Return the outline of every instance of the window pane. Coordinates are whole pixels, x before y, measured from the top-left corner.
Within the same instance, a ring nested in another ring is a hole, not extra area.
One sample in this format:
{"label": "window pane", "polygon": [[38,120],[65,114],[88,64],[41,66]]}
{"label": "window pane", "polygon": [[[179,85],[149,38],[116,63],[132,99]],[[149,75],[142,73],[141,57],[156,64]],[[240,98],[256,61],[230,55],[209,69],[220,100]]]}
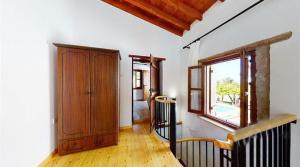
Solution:
{"label": "window pane", "polygon": [[137,80],[136,85],[136,87],[141,87],[141,80]]}
{"label": "window pane", "polygon": [[191,90],[190,97],[190,108],[193,110],[197,110],[198,112],[201,108],[201,104],[200,102],[201,96],[201,91],[197,90]]}
{"label": "window pane", "polygon": [[136,72],[134,72],[133,75],[133,88],[136,88],[136,75],[135,77]]}
{"label": "window pane", "polygon": [[237,60],[233,60],[219,63],[208,66],[207,72],[210,77],[209,82],[208,80],[208,85],[210,85],[210,92],[208,92],[210,96],[208,103],[208,114],[210,115],[239,126],[240,124],[240,71],[240,59],[235,59]]}
{"label": "window pane", "polygon": [[139,79],[141,78],[141,74],[138,70],[138,72],[136,72],[136,78]]}
{"label": "window pane", "polygon": [[191,88],[200,88],[201,78],[200,79],[201,69],[199,68],[193,68],[195,69],[191,69]]}

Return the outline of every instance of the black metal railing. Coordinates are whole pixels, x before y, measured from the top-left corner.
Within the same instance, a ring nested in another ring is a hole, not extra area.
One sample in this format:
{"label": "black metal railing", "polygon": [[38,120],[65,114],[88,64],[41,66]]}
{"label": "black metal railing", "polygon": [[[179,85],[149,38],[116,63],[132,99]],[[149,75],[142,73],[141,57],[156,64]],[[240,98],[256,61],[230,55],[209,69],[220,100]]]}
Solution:
{"label": "black metal railing", "polygon": [[[167,98],[169,97],[163,96],[159,96],[155,98],[155,130],[158,135],[167,140],[171,139],[170,138],[171,133],[170,129],[171,123],[171,112],[172,114],[173,112],[175,116],[175,106],[176,105],[174,100]],[[175,121],[175,125],[176,125],[176,121]],[[175,117],[176,120],[176,116]],[[176,130],[175,131],[176,133]]]}
{"label": "black metal railing", "polygon": [[176,156],[179,160],[182,165],[186,167],[192,166],[193,167],[214,167],[219,166],[219,164],[221,157],[219,156],[220,152],[223,149],[219,149],[214,143],[214,139],[202,138],[197,138],[195,139],[190,139],[178,140],[177,143],[177,154]]}
{"label": "black metal railing", "polygon": [[248,166],[265,167],[269,166],[270,167],[274,166],[275,167],[290,167],[291,132],[291,123],[296,123],[296,121],[292,121],[283,125],[264,131],[258,133],[246,138],[240,140],[234,143],[232,154],[232,167],[244,167]]}
{"label": "black metal railing", "polygon": [[170,142],[170,147],[171,151],[184,167],[266,167],[290,167],[291,141],[291,124],[297,122],[297,117],[294,115],[285,114],[276,118],[274,118],[268,121],[264,121],[239,130],[234,133],[228,134],[227,141],[223,141],[211,138],[198,138],[176,139],[176,115],[175,108],[176,102],[164,96],[160,96],[155,99],[155,129],[158,135]]}
{"label": "black metal railing", "polygon": [[229,167],[233,166],[231,165],[232,161],[232,155],[231,150],[225,149],[220,149],[220,167],[226,167],[224,166]]}
{"label": "black metal railing", "polygon": [[176,155],[176,101],[173,99],[169,98],[166,96],[159,96],[155,98],[155,130],[158,135],[167,140],[170,142],[170,148],[173,154]]}

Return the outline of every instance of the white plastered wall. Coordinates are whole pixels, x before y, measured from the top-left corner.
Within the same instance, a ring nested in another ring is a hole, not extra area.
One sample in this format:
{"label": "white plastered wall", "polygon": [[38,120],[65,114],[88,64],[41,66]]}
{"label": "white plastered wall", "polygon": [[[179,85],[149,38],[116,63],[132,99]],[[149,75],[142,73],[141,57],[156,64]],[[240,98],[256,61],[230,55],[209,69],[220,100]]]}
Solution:
{"label": "white plastered wall", "polygon": [[117,49],[121,51],[121,88],[120,92],[121,98],[121,107],[120,122],[121,126],[131,125],[131,59],[127,58],[129,54],[156,55],[166,58],[165,67],[165,94],[172,92],[179,83],[178,78],[173,76],[178,73],[176,66],[180,64],[178,56],[179,37],[151,24],[98,0],[29,0],[25,1],[19,0],[0,0],[1,12],[1,50],[1,92],[2,102],[0,122],[1,146],[0,166],[19,167],[17,166],[28,167],[35,166],[45,159],[55,147],[54,107],[55,101],[55,74],[56,48],[51,44],[55,42],[106,48]]}
{"label": "white plastered wall", "polygon": [[[280,42],[271,46],[271,114],[288,113],[292,113],[300,116],[300,108],[299,104],[300,94],[300,49],[299,45],[300,41],[300,1],[296,0],[266,0],[265,2],[239,17],[229,23],[201,40],[199,46],[199,52],[196,54],[190,53],[193,49],[181,51],[181,70],[185,80],[187,80],[187,66],[195,65],[199,59],[228,50],[259,40],[274,36],[287,31],[293,31],[293,37],[287,41]],[[228,0],[222,3],[218,3],[214,6],[205,14],[202,22],[195,23],[190,31],[185,34],[182,41],[182,45],[186,44],[210,30],[249,6],[258,0]],[[186,112],[187,87],[186,83],[181,84],[180,99],[180,106],[182,113],[182,118],[187,128],[187,132],[199,136],[203,136],[218,137],[222,139],[226,138],[227,132],[207,122],[192,114]],[[299,158],[297,157],[300,153],[300,145],[296,142],[300,140],[300,124],[292,125],[292,166],[296,167],[300,162]]]}

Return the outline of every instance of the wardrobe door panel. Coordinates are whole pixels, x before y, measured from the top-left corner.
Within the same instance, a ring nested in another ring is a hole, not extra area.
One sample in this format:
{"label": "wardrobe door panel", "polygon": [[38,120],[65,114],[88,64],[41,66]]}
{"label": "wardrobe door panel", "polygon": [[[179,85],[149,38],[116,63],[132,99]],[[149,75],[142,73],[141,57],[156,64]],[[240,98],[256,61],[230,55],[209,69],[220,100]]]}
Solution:
{"label": "wardrobe door panel", "polygon": [[63,49],[62,56],[62,107],[61,118],[61,133],[64,139],[72,139],[81,137],[86,136],[90,134],[90,81],[89,58],[89,50],[69,49]]}
{"label": "wardrobe door panel", "polygon": [[117,95],[117,86],[118,80],[117,69],[118,71],[117,62],[117,56],[113,55],[110,55],[95,51],[92,51],[91,54],[92,73],[91,74],[91,88],[93,93],[91,97],[91,104],[92,110],[91,108],[92,120],[92,131],[93,135],[103,135],[107,134],[116,133],[117,125],[117,103],[116,99]]}

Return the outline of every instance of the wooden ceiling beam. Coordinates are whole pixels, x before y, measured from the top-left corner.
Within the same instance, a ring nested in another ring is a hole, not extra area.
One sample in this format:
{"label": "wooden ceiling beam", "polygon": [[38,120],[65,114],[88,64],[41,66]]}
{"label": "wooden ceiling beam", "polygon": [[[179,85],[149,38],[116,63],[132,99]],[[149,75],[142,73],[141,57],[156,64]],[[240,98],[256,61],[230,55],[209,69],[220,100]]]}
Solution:
{"label": "wooden ceiling beam", "polygon": [[160,18],[170,23],[186,30],[190,30],[190,25],[169,14],[164,12],[160,9],[159,9],[153,5],[140,0],[121,0],[127,2],[143,10]]}
{"label": "wooden ceiling beam", "polygon": [[169,0],[165,1],[176,6],[180,11],[189,16],[198,20],[202,20],[203,14],[204,13],[202,13],[196,9],[186,4],[181,1],[177,0]]}
{"label": "wooden ceiling beam", "polygon": [[150,17],[146,15],[141,11],[133,7],[131,7],[127,5],[122,2],[114,0],[101,0],[122,10],[131,14],[135,16],[151,23],[162,28],[179,36],[182,36],[184,31],[184,29],[177,27],[175,27],[165,24],[157,19],[153,18]]}

